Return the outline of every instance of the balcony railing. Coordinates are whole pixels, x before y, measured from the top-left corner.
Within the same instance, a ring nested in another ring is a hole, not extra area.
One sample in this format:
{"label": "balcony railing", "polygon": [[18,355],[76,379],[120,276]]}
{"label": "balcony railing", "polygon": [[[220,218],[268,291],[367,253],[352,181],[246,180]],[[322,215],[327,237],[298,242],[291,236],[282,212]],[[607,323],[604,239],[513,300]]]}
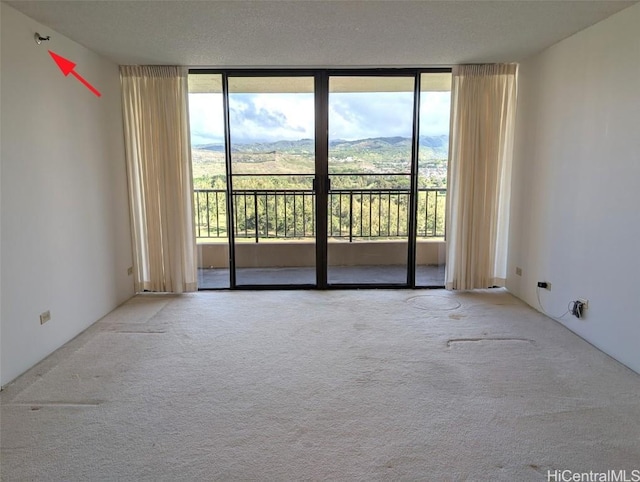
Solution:
{"label": "balcony railing", "polygon": [[[315,237],[315,192],[311,190],[298,190],[254,189],[254,190],[233,190],[235,238],[253,239],[257,242],[262,239],[302,239]],[[328,199],[328,237],[347,239],[351,242],[355,239],[388,239],[408,237],[409,191],[405,189],[341,189],[330,191]],[[228,237],[226,191],[215,189],[194,189],[196,232],[197,239]],[[422,238],[445,237],[445,215],[446,189],[440,188],[418,188],[417,237]]]}

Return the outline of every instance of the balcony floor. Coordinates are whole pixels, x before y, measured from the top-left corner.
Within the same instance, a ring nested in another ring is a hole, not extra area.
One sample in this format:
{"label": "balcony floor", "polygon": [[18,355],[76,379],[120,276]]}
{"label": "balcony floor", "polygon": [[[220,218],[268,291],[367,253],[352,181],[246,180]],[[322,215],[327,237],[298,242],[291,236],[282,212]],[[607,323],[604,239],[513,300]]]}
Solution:
{"label": "balcony floor", "polygon": [[[406,266],[394,265],[380,265],[376,266],[328,266],[328,283],[333,284],[401,284],[406,282]],[[316,276],[314,267],[301,267],[299,268],[237,268],[236,273],[236,285],[286,285],[315,284]],[[198,269],[198,275],[199,289],[216,289],[229,287],[229,269]],[[431,265],[427,266],[418,266],[416,270],[416,286],[438,287],[444,286],[444,265]]]}

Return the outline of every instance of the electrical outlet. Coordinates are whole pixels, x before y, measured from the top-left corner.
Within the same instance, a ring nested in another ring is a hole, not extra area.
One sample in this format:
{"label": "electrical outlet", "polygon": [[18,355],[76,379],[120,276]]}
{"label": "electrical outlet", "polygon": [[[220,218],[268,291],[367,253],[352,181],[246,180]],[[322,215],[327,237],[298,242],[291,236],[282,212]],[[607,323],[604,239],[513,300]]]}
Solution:
{"label": "electrical outlet", "polygon": [[588,308],[583,300],[575,300],[570,303],[570,311],[572,315],[581,320],[584,316],[584,311]]}
{"label": "electrical outlet", "polygon": [[127,271],[127,275],[129,275],[129,276],[133,274],[133,268],[132,266],[128,268]]}
{"label": "electrical outlet", "polygon": [[542,281],[537,283],[537,287],[540,288],[547,289],[545,290],[551,291],[551,284],[550,282]]}
{"label": "electrical outlet", "polygon": [[576,300],[580,302],[584,305],[584,309],[588,309],[589,307],[589,299],[579,298]]}
{"label": "electrical outlet", "polygon": [[518,267],[516,267],[515,271],[516,275],[521,276],[522,276],[522,268]]}
{"label": "electrical outlet", "polygon": [[41,325],[45,323],[51,319],[50,311],[48,310],[40,314],[40,323]]}

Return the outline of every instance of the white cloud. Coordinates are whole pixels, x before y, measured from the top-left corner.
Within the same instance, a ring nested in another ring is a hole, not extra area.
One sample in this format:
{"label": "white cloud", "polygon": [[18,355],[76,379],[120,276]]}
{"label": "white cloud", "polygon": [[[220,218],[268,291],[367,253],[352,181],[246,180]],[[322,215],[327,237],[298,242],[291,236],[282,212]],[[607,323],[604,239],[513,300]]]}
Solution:
{"label": "white cloud", "polygon": [[240,143],[263,142],[271,142],[281,140],[298,140],[304,138],[314,138],[314,103],[313,94],[306,93],[296,94],[289,93],[285,94],[264,93],[262,94],[235,94],[230,96],[230,125],[232,142]]}
{"label": "white cloud", "polygon": [[[231,142],[241,143],[264,142],[283,140],[295,140],[314,137],[314,99],[311,93],[291,94],[237,94],[230,96]],[[386,93],[331,93],[329,104],[329,126],[331,139],[358,139],[374,137],[412,136],[413,93]],[[192,144],[222,143],[224,138],[222,94],[207,94],[189,94],[189,102]],[[420,135],[437,135],[448,134],[449,128],[450,92],[422,92],[421,99]]]}
{"label": "white cloud", "polygon": [[412,132],[413,102],[411,93],[383,92],[385,93],[331,93],[329,99],[329,136],[331,140],[340,139],[351,140],[378,137],[410,137]]}

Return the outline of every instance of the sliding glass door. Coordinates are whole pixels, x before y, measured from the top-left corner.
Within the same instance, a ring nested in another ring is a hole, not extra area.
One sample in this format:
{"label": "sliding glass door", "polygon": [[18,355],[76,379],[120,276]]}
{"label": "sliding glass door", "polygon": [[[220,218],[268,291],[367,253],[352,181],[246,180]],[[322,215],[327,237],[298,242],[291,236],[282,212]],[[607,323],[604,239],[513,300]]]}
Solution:
{"label": "sliding glass door", "polygon": [[201,289],[217,289],[230,287],[229,251],[229,232],[227,220],[227,173],[225,155],[225,138],[222,75],[218,73],[189,75],[189,103],[190,119],[195,232],[198,262],[198,284]]}
{"label": "sliding glass door", "polygon": [[383,285],[407,285],[412,168],[412,143],[414,124],[414,98],[415,76],[368,76],[356,75],[340,76],[334,75],[329,78],[329,130],[328,171],[331,184],[328,197],[328,284]]}
{"label": "sliding glass door", "polygon": [[446,71],[423,71],[415,69],[346,70],[224,71],[191,73],[190,77],[190,101],[197,239],[201,252],[201,288],[319,287],[369,286],[428,287],[443,286],[446,184],[451,73]]}
{"label": "sliding glass door", "polygon": [[445,224],[448,168],[451,90],[451,73],[447,72],[421,73],[420,80],[420,88],[419,151],[417,171],[416,228],[415,284],[419,287],[437,287],[444,286],[446,257],[445,242]]}
{"label": "sliding glass door", "polygon": [[313,76],[238,76],[228,77],[229,132],[230,136],[230,188],[232,199],[232,222],[235,262],[235,285],[242,286],[316,285],[315,195],[313,185],[315,174],[315,154],[314,135],[315,121]]}

